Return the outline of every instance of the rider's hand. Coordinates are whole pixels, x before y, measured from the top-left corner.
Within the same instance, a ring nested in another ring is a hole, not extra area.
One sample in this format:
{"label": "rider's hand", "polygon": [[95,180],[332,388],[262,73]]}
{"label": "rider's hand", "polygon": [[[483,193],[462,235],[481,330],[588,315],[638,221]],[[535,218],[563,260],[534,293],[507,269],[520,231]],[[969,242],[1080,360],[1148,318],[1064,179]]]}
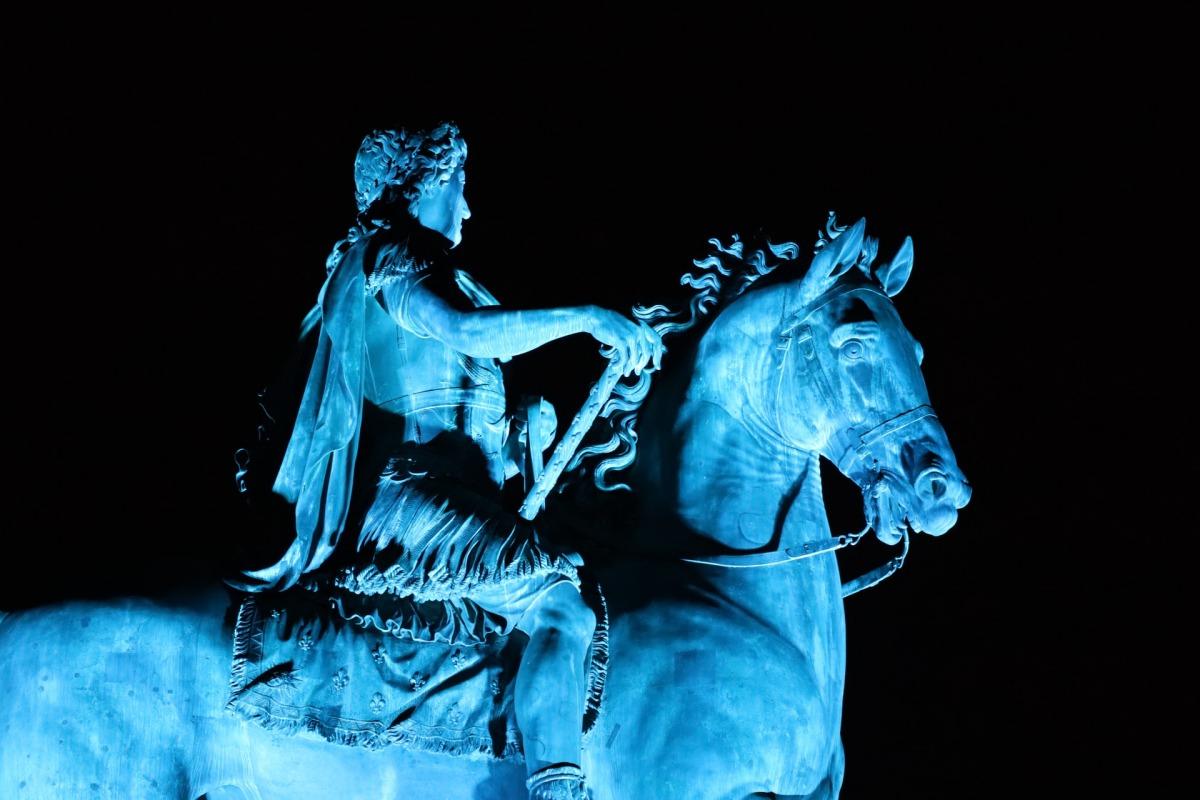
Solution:
{"label": "rider's hand", "polygon": [[615,311],[594,306],[589,309],[589,324],[586,331],[603,344],[610,346],[616,351],[612,357],[623,363],[622,375],[639,374],[653,361],[653,370],[661,369],[661,360],[664,349],[660,335],[644,322],[634,321]]}

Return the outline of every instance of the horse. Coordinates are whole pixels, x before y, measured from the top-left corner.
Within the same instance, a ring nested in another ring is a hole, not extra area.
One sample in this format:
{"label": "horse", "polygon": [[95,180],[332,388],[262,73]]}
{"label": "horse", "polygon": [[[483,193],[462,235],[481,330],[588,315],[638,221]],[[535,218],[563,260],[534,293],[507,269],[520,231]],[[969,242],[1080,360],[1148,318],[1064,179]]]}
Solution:
{"label": "horse", "polygon": [[[835,553],[867,533],[832,536],[822,497],[820,461],[823,456],[862,489],[865,520],[882,542],[907,548],[910,532],[942,535],[952,528],[971,491],[931,405],[921,372],[921,348],[902,323],[892,299],[906,285],[913,263],[911,238],[886,264],[875,265],[879,242],[865,235],[865,221],[841,227],[831,215],[806,271],[796,269],[799,247],[790,243],[750,250],[739,240],[721,244],[682,280],[696,290],[686,321],[661,306],[638,312],[665,335],[687,331],[693,340],[649,389],[645,374],[606,408],[614,439],[584,450],[615,454],[590,473],[596,486],[607,489],[613,471],[628,468],[628,516],[595,549],[594,568],[608,600],[610,658],[602,710],[585,740],[583,765],[594,800],[667,799],[837,798],[845,768],[840,733],[845,664],[844,594],[894,571],[902,556],[868,579],[843,585]],[[217,588],[173,598],[64,603],[0,616],[0,711],[5,746],[0,750],[0,796],[7,798],[358,798],[465,800],[525,798],[523,765],[516,759],[458,758],[392,746],[373,751],[326,742],[314,734],[281,736],[227,712],[231,630],[227,593]]]}

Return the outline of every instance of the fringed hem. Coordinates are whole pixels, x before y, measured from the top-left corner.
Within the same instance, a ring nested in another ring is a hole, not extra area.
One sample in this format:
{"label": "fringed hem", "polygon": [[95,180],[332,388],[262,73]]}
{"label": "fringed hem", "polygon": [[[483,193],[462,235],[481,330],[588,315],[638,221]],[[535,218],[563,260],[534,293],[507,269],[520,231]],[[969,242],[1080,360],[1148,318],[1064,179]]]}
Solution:
{"label": "fringed hem", "polygon": [[[254,642],[258,611],[257,600],[251,595],[243,599],[239,608],[234,631],[233,651],[229,685],[231,698],[230,705],[246,687],[246,669],[251,660],[257,660],[261,650],[261,638]],[[261,637],[261,630],[257,635]]]}
{"label": "fringed hem", "polygon": [[557,573],[569,579],[578,589],[581,585],[576,566],[565,556],[553,556],[540,549],[530,549],[531,558],[523,559],[502,569],[479,569],[475,575],[462,575],[446,576],[433,572],[414,574],[409,568],[396,564],[381,572],[373,563],[356,572],[353,568],[345,568],[334,580],[335,586],[360,595],[373,596],[387,594],[412,597],[418,602],[442,601],[468,596],[484,587],[497,586],[508,581],[525,581]]}
{"label": "fringed hem", "polygon": [[606,600],[598,583],[590,581],[585,584],[587,588],[585,598],[597,613],[597,622],[592,641],[583,726],[585,741],[594,729],[601,711],[608,670],[610,652],[609,645],[609,617]]}
{"label": "fringed hem", "polygon": [[579,587],[577,568],[584,563],[578,554],[544,541],[532,525],[499,507],[494,498],[482,496],[450,479],[430,474],[388,474],[381,479],[375,496],[364,519],[358,545],[361,560],[338,572],[333,584],[354,594],[411,596],[419,602],[446,600],[465,596],[511,581],[524,581],[552,573],[562,574]]}
{"label": "fringed hem", "polygon": [[328,742],[348,746],[357,746],[369,750],[378,750],[390,745],[398,745],[413,750],[450,756],[501,761],[512,759],[524,762],[523,752],[515,731],[506,731],[506,743],[498,754],[492,736],[462,732],[458,739],[450,739],[431,733],[393,727],[380,730],[355,730],[329,724],[314,716],[281,716],[242,697],[234,697],[227,702],[226,709],[267,729],[291,736],[305,731],[315,733]]}
{"label": "fringed hem", "polygon": [[378,608],[367,607],[360,611],[349,608],[346,603],[356,598],[334,597],[330,606],[340,617],[365,629],[374,629],[386,634],[417,643],[431,643],[472,647],[483,645],[489,634],[505,635],[503,621],[489,624],[487,613],[476,604],[468,600],[442,602],[438,624],[431,624],[427,615],[417,613],[412,603],[401,601],[393,605],[387,617]]}

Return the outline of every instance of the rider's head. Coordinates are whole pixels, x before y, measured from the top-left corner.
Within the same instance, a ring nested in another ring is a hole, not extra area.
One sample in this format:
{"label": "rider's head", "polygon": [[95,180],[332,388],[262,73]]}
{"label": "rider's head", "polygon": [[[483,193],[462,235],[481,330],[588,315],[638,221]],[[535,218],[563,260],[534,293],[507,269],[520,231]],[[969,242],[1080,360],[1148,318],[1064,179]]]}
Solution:
{"label": "rider's head", "polygon": [[452,122],[444,122],[427,131],[387,130],[373,131],[362,140],[355,161],[356,199],[360,215],[388,217],[395,206],[401,206],[412,216],[416,217],[422,200],[440,192],[457,179],[460,183],[468,149],[457,125]]}

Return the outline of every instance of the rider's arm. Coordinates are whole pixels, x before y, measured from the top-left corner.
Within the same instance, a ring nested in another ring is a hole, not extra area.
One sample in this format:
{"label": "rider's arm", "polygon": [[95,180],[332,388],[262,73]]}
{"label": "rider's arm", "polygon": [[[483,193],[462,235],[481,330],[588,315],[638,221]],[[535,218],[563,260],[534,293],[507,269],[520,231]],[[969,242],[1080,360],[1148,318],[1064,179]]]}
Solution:
{"label": "rider's arm", "polygon": [[505,358],[530,351],[548,342],[577,333],[588,333],[603,343],[616,346],[631,369],[639,370],[651,359],[659,366],[662,347],[660,339],[647,325],[636,323],[615,312],[596,306],[582,306],[535,310],[508,310],[495,307],[475,308],[456,308],[425,285],[426,273],[387,283],[382,290],[384,307],[397,323],[419,336],[436,338],[455,350],[476,358]]}
{"label": "rider's arm", "polygon": [[412,325],[464,354],[479,358],[500,358],[513,356],[530,351],[548,342],[578,333],[591,331],[598,308],[584,306],[536,310],[511,310],[494,307],[464,309],[456,308],[418,282],[412,287],[405,305],[405,315]]}

